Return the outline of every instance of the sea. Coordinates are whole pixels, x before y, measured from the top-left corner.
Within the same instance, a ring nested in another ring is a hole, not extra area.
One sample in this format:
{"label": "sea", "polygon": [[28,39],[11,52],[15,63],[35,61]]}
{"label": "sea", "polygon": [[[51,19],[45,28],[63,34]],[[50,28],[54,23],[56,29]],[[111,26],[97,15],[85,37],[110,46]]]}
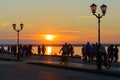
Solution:
{"label": "sea", "polygon": [[[61,48],[61,46],[46,46],[46,51],[45,55],[61,55],[59,52]],[[74,48],[74,56],[82,56],[82,51],[81,53],[82,46],[73,46]],[[38,46],[32,48],[33,50],[32,49],[33,54],[38,54],[37,47]],[[119,57],[118,61],[120,62],[120,46],[118,48],[119,50],[119,54],[118,52]],[[106,49],[107,51],[107,47],[105,47]]]}

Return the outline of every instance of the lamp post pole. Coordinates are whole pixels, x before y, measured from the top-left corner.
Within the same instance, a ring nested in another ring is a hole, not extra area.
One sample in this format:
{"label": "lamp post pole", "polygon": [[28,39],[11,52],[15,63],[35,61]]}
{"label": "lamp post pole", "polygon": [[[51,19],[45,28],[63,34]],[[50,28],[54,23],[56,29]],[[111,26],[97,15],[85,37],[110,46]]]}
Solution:
{"label": "lamp post pole", "polygon": [[92,12],[95,17],[96,15],[96,17],[98,20],[98,54],[97,65],[98,69],[101,69],[101,65],[102,67],[101,62],[101,58],[100,45],[101,44],[100,39],[101,41],[100,36],[100,20],[104,15],[105,17],[107,6],[103,4],[100,8],[101,8],[102,14],[103,15],[97,14],[99,15],[95,14],[96,12],[97,5],[96,4],[92,4],[90,7]]}
{"label": "lamp post pole", "polygon": [[101,41],[100,36],[100,20],[102,17],[100,15],[99,13],[97,17],[98,19],[98,43],[100,47],[100,42],[101,44],[100,39]]}
{"label": "lamp post pole", "polygon": [[19,48],[20,50],[19,45],[19,33],[20,31],[18,29],[17,34],[17,41],[18,49],[18,53],[17,57],[18,61],[20,61],[20,57]]}
{"label": "lamp post pole", "polygon": [[21,23],[20,25],[20,29],[16,29],[16,24],[13,24],[12,26],[14,31],[15,30],[17,33],[17,44],[18,48],[17,51],[18,49],[17,60],[20,61],[20,57],[19,48],[19,32],[22,31],[24,25]]}

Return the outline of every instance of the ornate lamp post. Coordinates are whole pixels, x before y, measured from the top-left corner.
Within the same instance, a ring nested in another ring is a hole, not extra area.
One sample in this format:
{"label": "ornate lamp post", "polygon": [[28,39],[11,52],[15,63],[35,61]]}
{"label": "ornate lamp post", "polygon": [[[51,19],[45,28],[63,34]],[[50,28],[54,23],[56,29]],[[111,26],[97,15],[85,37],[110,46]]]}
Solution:
{"label": "ornate lamp post", "polygon": [[100,58],[101,60],[100,49],[100,19],[104,16],[105,16],[107,8],[107,6],[103,4],[100,8],[101,8],[102,15],[100,14],[97,15],[96,13],[97,5],[96,4],[92,4],[90,7],[92,12],[95,17],[96,15],[96,17],[98,20],[98,45],[99,49],[98,54],[98,65],[97,65],[99,70],[100,68],[101,70],[101,65]]}
{"label": "ornate lamp post", "polygon": [[18,49],[17,60],[20,61],[20,57],[19,50],[19,32],[22,31],[24,25],[21,23],[20,25],[20,29],[16,29],[16,24],[12,24],[13,29],[17,32],[17,43]]}

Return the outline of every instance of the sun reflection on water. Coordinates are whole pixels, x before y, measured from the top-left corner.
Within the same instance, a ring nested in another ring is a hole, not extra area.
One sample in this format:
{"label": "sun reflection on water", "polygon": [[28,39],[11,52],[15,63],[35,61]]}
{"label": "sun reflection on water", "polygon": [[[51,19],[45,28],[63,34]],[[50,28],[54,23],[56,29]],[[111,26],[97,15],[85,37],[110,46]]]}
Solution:
{"label": "sun reflection on water", "polygon": [[47,50],[46,54],[48,55],[52,55],[52,47],[48,46],[50,47],[47,47],[47,49],[46,52]]}

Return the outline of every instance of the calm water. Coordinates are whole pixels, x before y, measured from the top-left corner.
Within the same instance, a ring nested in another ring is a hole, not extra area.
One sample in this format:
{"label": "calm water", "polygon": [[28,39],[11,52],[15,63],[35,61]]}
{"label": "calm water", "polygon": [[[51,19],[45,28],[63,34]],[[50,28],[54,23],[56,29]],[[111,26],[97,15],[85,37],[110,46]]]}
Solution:
{"label": "calm water", "polygon": [[[61,47],[53,47],[50,46],[46,47],[46,53],[44,54],[49,55],[60,55],[59,50],[60,52]],[[81,56],[81,48],[83,47],[74,47],[74,55],[78,55]],[[37,47],[33,47],[33,53],[36,54],[37,54]]]}
{"label": "calm water", "polygon": [[[59,52],[61,47],[55,47],[49,46],[47,47],[46,48],[46,53],[44,54],[49,55],[60,55]],[[80,46],[78,47],[74,47],[74,55],[78,55],[81,56],[82,55],[81,52],[81,48],[83,47]],[[33,47],[33,53],[36,54],[37,54],[37,47]],[[119,60],[117,61],[120,61],[120,51],[119,53]],[[120,50],[120,47],[118,47],[119,49]],[[107,47],[106,46],[106,48],[107,48]]]}

